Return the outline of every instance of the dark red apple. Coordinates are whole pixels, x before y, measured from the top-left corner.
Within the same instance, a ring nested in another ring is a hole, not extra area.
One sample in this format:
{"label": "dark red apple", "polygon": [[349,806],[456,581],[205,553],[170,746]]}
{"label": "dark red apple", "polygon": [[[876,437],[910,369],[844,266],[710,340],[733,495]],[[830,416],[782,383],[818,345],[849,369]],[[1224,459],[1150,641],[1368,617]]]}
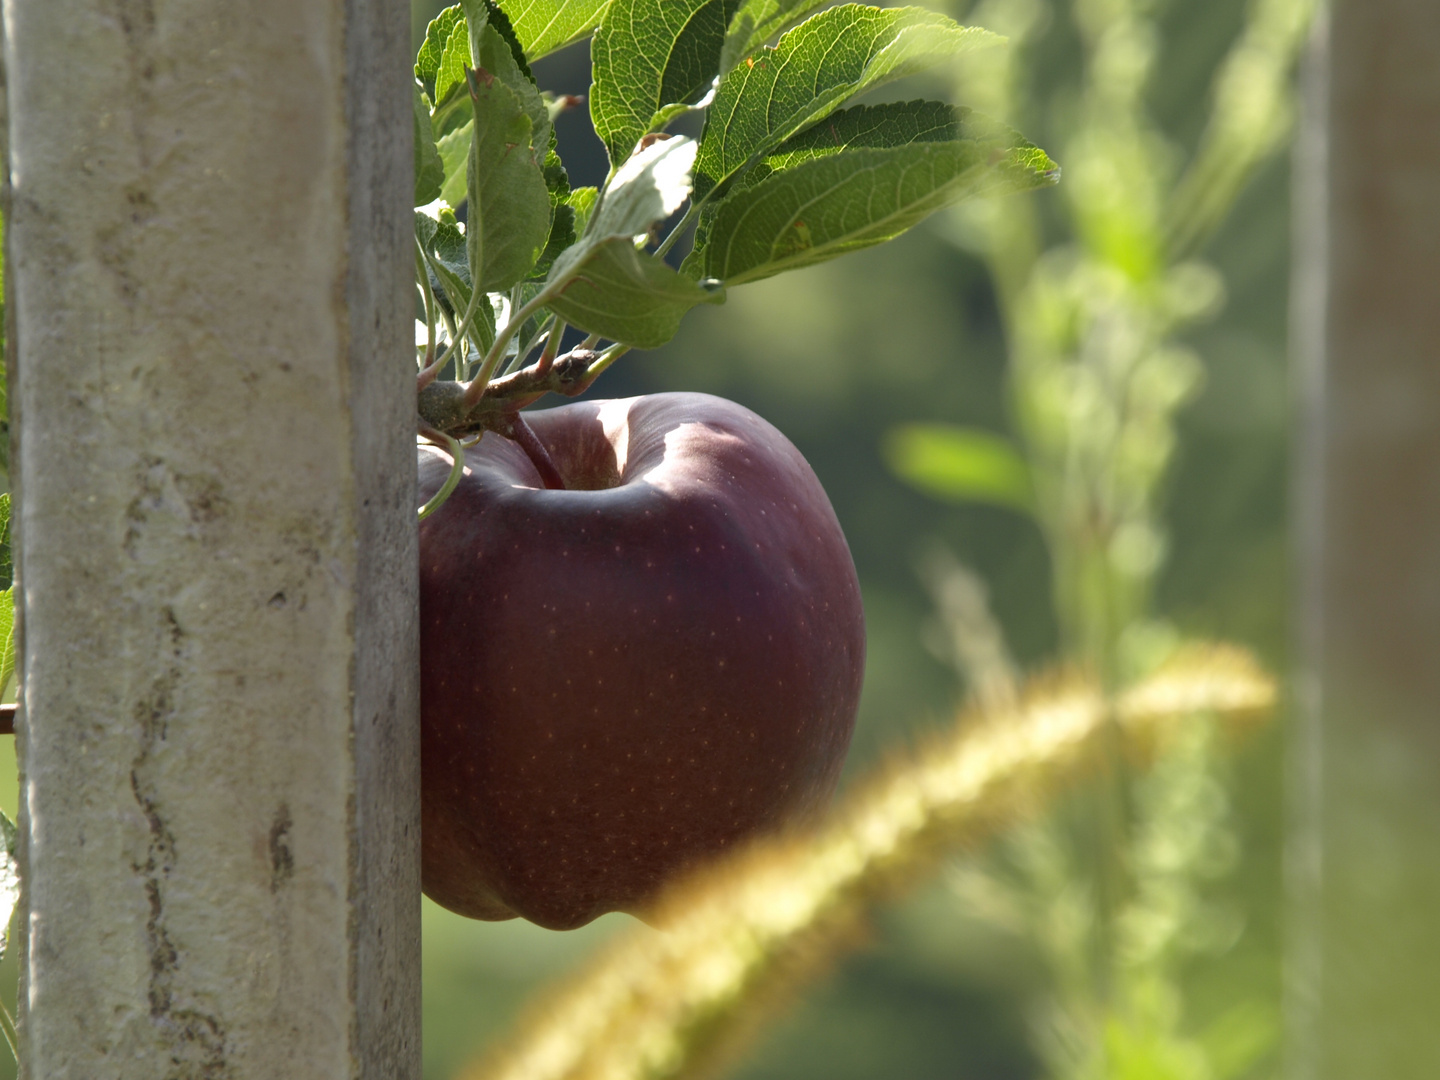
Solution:
{"label": "dark red apple", "polygon": [[[861,601],[852,558],[828,499],[804,458],[778,430],[740,405],[704,394],[665,394],[580,404],[525,414],[568,487],[549,490],[518,445],[491,433],[467,453],[467,472],[445,505],[421,524],[423,886],[428,896],[451,910],[480,919],[526,918],[545,927],[573,929],[610,910],[643,914],[663,883],[678,871],[760,832],[800,821],[824,805],[835,785],[851,735],[860,693],[865,646]],[[420,467],[423,499],[439,489],[451,465],[446,454],[424,449]]]}

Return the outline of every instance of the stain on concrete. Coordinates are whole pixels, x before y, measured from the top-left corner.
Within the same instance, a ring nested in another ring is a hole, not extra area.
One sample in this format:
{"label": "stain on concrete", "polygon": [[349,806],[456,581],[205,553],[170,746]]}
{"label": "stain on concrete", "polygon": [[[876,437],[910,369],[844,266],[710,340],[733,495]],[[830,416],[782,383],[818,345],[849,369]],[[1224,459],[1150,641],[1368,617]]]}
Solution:
{"label": "stain on concrete", "polygon": [[138,492],[127,506],[126,515],[127,524],[124,548],[132,558],[138,557],[138,548],[146,526],[153,516],[171,515],[188,521],[190,538],[200,540],[206,527],[222,519],[229,513],[230,505],[219,477],[210,473],[177,471],[162,457],[146,455],[136,464],[134,489]]}
{"label": "stain on concrete", "polygon": [[169,1057],[163,1080],[226,1080],[234,1074],[228,1064],[225,1026],[219,1017],[179,1001],[185,990],[182,974],[185,959],[169,933],[165,903],[166,885],[180,857],[174,832],[166,818],[157,778],[157,762],[166,751],[171,721],[176,711],[175,696],[184,671],[186,635],[172,607],[163,608],[157,643],[168,650],[170,662],[135,706],[134,715],[141,732],[140,749],[133,761],[130,776],[132,793],[146,821],[149,835],[144,859],[131,867],[141,880],[148,905],[146,932],[150,967],[147,991],[150,1017],[162,1044],[168,1047]]}
{"label": "stain on concrete", "polygon": [[294,859],[289,843],[289,836],[293,823],[288,805],[282,803],[276,815],[269,834],[269,849],[272,869],[271,884],[271,892],[276,893],[292,877],[294,870]]}

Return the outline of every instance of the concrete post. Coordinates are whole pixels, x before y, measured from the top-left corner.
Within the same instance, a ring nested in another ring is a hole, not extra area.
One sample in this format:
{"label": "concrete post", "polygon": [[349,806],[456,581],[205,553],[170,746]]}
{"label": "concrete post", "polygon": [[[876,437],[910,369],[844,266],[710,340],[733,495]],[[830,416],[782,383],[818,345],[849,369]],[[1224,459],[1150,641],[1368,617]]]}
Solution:
{"label": "concrete post", "polygon": [[8,237],[13,329],[11,376],[23,654],[20,716],[25,931],[21,995],[22,1073],[38,1080],[415,1078],[419,1076],[418,733],[408,7],[387,0],[3,0],[11,195]]}
{"label": "concrete post", "polygon": [[1301,565],[1299,605],[1300,707],[1292,760],[1296,816],[1291,848],[1292,948],[1289,960],[1289,1076],[1294,1080],[1431,1080],[1440,1075],[1440,601],[1440,88],[1440,5],[1433,0],[1335,0],[1310,74],[1298,175],[1296,337],[1302,387],[1302,438],[1299,450]]}

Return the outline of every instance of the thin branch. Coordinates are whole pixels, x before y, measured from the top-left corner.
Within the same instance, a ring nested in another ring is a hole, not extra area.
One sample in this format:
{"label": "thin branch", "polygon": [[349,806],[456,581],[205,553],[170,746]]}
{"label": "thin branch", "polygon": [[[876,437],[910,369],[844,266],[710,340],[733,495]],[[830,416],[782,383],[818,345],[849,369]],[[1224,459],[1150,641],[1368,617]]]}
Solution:
{"label": "thin branch", "polygon": [[466,404],[467,386],[451,381],[435,382],[422,389],[416,400],[421,421],[432,429],[461,437],[483,430],[493,430],[505,434],[505,414],[522,408],[549,392],[572,398],[589,388],[598,372],[590,371],[600,355],[588,349],[576,348],[556,358],[547,369],[541,370],[538,363],[496,379],[488,385],[474,406]]}

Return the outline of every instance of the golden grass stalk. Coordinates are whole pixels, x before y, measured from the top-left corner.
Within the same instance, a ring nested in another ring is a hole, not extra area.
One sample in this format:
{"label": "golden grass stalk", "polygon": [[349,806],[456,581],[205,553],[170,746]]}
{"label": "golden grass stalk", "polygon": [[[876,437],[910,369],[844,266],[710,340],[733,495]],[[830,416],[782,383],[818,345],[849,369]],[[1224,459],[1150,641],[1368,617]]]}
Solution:
{"label": "golden grass stalk", "polygon": [[540,1002],[502,1052],[460,1071],[461,1080],[650,1080],[711,1074],[775,1008],[777,1001],[844,948],[866,909],[926,876],[947,851],[986,838],[1046,804],[1086,772],[1112,716],[1140,761],[1176,722],[1203,711],[1240,725],[1267,715],[1276,698],[1275,686],[1247,653],[1226,646],[1188,647],[1157,673],[1115,699],[1112,708],[1093,679],[1070,671],[1033,679],[1013,707],[1001,711],[964,713],[954,731],[865,782],[812,830],[762,841],[691,877],[666,894],[653,919],[660,931],[637,930],[605,950],[566,985]]}

